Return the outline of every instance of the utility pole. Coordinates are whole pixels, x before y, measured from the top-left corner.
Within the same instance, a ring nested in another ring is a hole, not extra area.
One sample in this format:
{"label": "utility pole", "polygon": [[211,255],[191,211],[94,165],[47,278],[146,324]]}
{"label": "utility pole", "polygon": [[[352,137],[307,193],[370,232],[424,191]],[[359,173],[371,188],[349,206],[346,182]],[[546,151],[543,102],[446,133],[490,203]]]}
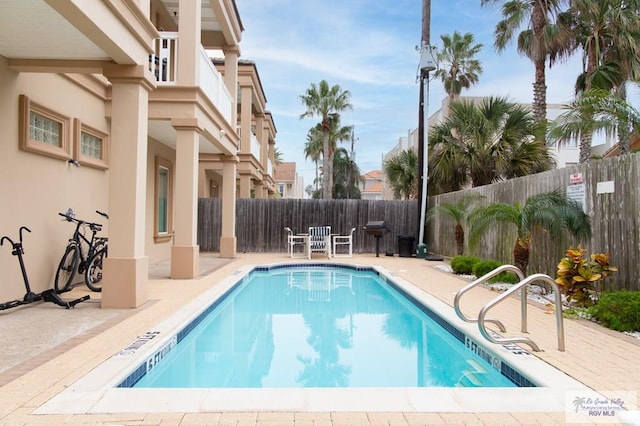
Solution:
{"label": "utility pole", "polygon": [[422,32],[421,36],[419,77],[420,83],[418,133],[418,198],[420,207],[420,211],[418,219],[418,243],[424,243],[424,228],[426,209],[427,187],[428,145],[428,94],[429,72],[436,69],[434,60],[432,54],[432,47],[430,44],[430,24],[431,0],[422,0]]}

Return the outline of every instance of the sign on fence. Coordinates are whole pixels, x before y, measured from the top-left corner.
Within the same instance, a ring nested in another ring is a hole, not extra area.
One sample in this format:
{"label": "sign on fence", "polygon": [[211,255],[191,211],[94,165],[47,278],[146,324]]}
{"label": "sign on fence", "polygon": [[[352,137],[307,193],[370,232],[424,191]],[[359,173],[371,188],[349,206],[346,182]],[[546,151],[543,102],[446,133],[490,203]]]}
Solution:
{"label": "sign on fence", "polygon": [[567,198],[576,202],[581,205],[583,211],[586,212],[586,189],[584,183],[579,184],[567,185]]}

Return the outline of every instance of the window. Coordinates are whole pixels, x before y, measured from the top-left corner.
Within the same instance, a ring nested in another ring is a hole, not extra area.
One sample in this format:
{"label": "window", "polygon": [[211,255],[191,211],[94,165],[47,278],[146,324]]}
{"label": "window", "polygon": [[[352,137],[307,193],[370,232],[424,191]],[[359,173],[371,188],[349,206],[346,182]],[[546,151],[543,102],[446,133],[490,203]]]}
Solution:
{"label": "window", "polygon": [[74,120],[75,140],[75,157],[80,164],[95,168],[104,169],[108,169],[108,138],[107,134],[84,124],[79,119]]}
{"label": "window", "polygon": [[284,185],[283,183],[279,183],[278,186],[278,191],[281,197],[284,197]]}
{"label": "window", "polygon": [[72,158],[72,145],[70,135],[70,127],[71,119],[47,108],[31,101],[26,95],[20,95],[19,100],[19,145],[20,149],[28,152],[32,152],[66,160]]}
{"label": "window", "polygon": [[155,219],[154,242],[168,242],[172,237],[171,226],[172,228],[172,183],[173,179],[172,172],[172,165],[169,161],[156,157],[155,166]]}

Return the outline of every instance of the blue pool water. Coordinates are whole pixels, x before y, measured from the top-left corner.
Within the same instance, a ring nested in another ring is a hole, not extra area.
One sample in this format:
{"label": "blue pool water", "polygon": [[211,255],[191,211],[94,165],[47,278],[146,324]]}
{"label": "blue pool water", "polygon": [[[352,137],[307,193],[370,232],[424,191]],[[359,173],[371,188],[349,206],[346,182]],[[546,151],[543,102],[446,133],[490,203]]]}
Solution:
{"label": "blue pool water", "polygon": [[[190,331],[178,333],[178,343],[163,351],[160,362],[147,362],[145,372],[132,386],[144,388],[206,387],[210,388],[231,387],[267,388],[290,387],[515,387],[514,383],[499,371],[511,368],[491,358],[493,366],[467,347],[462,339],[441,326],[444,321],[425,307],[417,305],[398,288],[371,269],[329,266],[302,267],[262,268],[240,281],[236,287],[189,326]],[[119,386],[131,386],[131,379]]]}

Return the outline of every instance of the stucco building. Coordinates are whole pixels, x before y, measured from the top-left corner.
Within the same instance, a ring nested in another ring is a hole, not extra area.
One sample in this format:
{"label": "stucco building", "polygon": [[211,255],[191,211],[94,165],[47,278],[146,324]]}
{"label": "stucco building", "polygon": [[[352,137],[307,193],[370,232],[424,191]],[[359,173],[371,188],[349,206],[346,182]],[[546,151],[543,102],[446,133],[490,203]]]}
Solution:
{"label": "stucco building", "polygon": [[[110,218],[103,233],[109,236],[109,256],[104,265],[102,307],[137,307],[147,300],[148,263],[171,258],[171,278],[192,278],[198,274],[197,198],[213,196],[222,198],[220,257],[236,257],[235,200],[239,196],[269,196],[275,192],[272,168],[275,127],[271,116],[265,109],[266,103],[255,65],[239,61],[242,23],[234,0],[191,1],[135,0],[74,1],[23,0],[0,2],[0,121],[4,136],[0,144],[0,185],[4,200],[0,209],[0,234],[16,239],[20,225],[33,231],[24,238],[25,260],[33,292],[51,289],[56,267],[73,228],[56,214],[71,207],[80,219],[101,222],[95,210],[108,211]],[[8,247],[0,248],[0,301],[21,297],[24,293],[20,270]],[[225,59],[214,65],[208,54],[209,50],[221,51]]]}

